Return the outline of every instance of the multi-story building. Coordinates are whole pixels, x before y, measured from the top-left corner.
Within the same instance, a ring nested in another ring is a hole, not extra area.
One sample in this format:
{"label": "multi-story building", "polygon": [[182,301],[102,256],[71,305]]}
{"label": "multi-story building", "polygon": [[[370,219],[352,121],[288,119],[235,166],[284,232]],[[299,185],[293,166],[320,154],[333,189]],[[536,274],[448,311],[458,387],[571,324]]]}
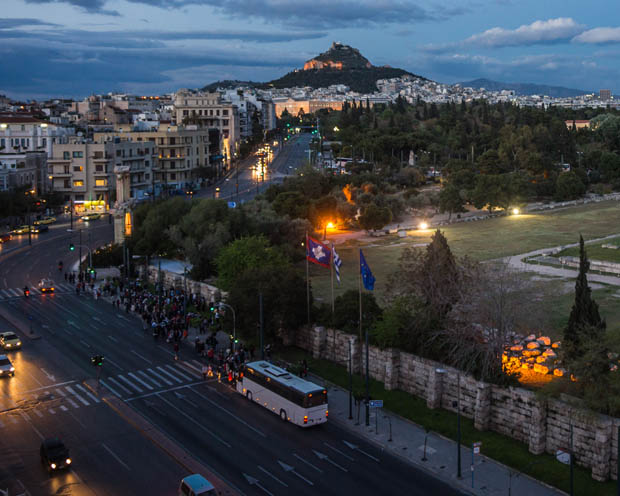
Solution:
{"label": "multi-story building", "polygon": [[151,193],[154,187],[154,172],[155,168],[154,145],[150,143],[137,143],[116,139],[100,142],[95,142],[79,139],[72,139],[69,143],[58,145],[54,148],[54,155],[49,161],[53,189],[62,193],[66,204],[72,204],[76,212],[106,212],[114,201],[115,182],[114,167],[128,166],[130,171],[132,197],[141,198]]}
{"label": "multi-story building", "polygon": [[225,166],[228,166],[237,153],[241,136],[239,111],[236,105],[225,99],[218,93],[192,92],[186,89],[181,89],[176,94],[174,99],[175,119],[177,124],[188,123],[198,123],[205,127],[218,129],[221,141],[220,146],[221,153],[225,158]]}
{"label": "multi-story building", "polygon": [[28,151],[43,151],[47,153],[48,157],[52,157],[52,149],[55,144],[67,143],[69,138],[75,135],[75,129],[69,128],[44,121],[27,115],[11,114],[0,114],[0,153],[18,153]]}
{"label": "multi-story building", "polygon": [[606,101],[611,100],[611,90],[609,89],[600,89],[599,92],[599,96],[600,100]]}
{"label": "multi-story building", "polygon": [[154,174],[154,194],[158,195],[163,189],[184,189],[191,186],[198,178],[216,174],[218,172],[210,170],[209,129],[193,126],[173,126],[168,123],[162,123],[157,130],[135,131],[124,129],[120,127],[114,132],[95,133],[95,141],[100,143],[110,141],[116,138],[122,141],[141,143],[152,143],[158,166]]}
{"label": "multi-story building", "polygon": [[47,154],[43,151],[28,151],[12,153],[5,153],[0,150],[0,191],[5,191],[21,187],[27,187],[35,191],[37,195],[44,194],[50,191],[50,182],[48,174]]}

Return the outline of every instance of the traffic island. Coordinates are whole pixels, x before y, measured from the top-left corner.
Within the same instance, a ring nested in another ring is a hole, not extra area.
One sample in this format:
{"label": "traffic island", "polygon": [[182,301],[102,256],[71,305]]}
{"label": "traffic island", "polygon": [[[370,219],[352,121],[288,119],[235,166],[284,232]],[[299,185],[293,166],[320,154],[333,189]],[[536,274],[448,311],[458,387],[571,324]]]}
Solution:
{"label": "traffic island", "polygon": [[0,306],[0,317],[4,318],[7,321],[13,326],[22,334],[26,337],[31,340],[36,340],[42,338],[34,329],[33,325],[32,316],[28,316],[28,322],[25,322],[21,319],[17,317],[6,308],[4,306]]}
{"label": "traffic island", "polygon": [[191,474],[201,474],[211,482],[217,490],[219,496],[235,496],[240,494],[234,489],[210,468],[194,458],[182,447],[166,435],[143,416],[120,399],[112,394],[106,394],[104,388],[98,384],[96,379],[86,379],[82,383],[102,400],[120,416],[154,444],[172,458]]}

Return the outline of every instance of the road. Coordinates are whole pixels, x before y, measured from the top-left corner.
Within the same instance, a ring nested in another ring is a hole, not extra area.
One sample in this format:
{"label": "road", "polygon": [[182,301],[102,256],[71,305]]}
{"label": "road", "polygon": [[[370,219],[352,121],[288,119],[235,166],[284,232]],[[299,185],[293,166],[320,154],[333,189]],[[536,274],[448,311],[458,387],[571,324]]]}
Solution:
{"label": "road", "polygon": [[229,201],[242,202],[249,201],[267,188],[270,184],[282,182],[286,176],[294,173],[308,158],[308,150],[312,134],[305,133],[300,135],[294,135],[291,141],[287,142],[277,151],[272,162],[267,164],[264,175],[255,169],[259,159],[253,156],[239,163],[238,168],[233,169],[229,175],[215,184],[204,189],[197,193],[196,197],[220,198]]}

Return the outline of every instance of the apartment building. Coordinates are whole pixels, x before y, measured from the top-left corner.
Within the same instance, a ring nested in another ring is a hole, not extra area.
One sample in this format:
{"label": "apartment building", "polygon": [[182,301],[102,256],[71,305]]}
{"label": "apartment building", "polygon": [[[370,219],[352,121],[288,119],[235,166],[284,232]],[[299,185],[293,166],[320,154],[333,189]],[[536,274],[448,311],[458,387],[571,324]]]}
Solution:
{"label": "apartment building", "polygon": [[4,153],[0,150],[0,192],[22,187],[27,187],[34,190],[37,195],[44,194],[50,191],[51,187],[51,183],[48,176],[47,154],[43,151],[29,151],[10,153]]}
{"label": "apartment building", "polygon": [[119,127],[113,132],[95,133],[94,141],[98,143],[105,143],[117,139],[122,142],[151,143],[154,148],[154,155],[158,165],[154,171],[153,192],[157,197],[163,190],[171,190],[184,189],[191,186],[198,178],[210,175],[209,129],[193,126],[173,126],[162,122],[157,130],[133,131]]}
{"label": "apartment building", "polygon": [[204,127],[218,129],[221,142],[219,148],[224,158],[226,168],[238,152],[241,136],[239,109],[232,102],[224,99],[219,93],[191,92],[186,89],[181,89],[176,94],[174,100],[174,112],[176,124],[187,123],[199,123]]}
{"label": "apartment building", "polygon": [[46,152],[48,157],[51,157],[53,146],[57,144],[67,143],[70,137],[75,135],[74,129],[47,122],[28,115],[10,114],[0,114],[0,153],[20,153],[28,151],[42,151]]}
{"label": "apartment building", "polygon": [[149,194],[153,189],[155,163],[154,154],[154,146],[150,143],[135,143],[118,139],[97,143],[76,138],[67,143],[58,145],[54,148],[53,157],[48,161],[53,189],[62,193],[67,206],[72,203],[76,212],[106,212],[114,203],[116,186],[115,167],[129,171],[133,198],[140,198]]}

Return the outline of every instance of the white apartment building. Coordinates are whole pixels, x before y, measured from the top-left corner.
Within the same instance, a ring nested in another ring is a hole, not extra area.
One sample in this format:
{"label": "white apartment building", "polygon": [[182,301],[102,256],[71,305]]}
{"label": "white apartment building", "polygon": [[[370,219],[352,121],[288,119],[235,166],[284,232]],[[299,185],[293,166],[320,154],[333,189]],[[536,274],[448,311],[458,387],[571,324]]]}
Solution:
{"label": "white apartment building", "polygon": [[73,138],[69,143],[55,146],[53,157],[48,161],[54,190],[61,192],[67,205],[72,203],[76,213],[89,212],[105,212],[112,206],[115,198],[116,179],[114,173],[114,166],[130,166],[132,196],[139,198],[148,195],[153,188],[155,163],[154,154],[154,146],[150,143],[135,143],[118,139],[99,143]]}
{"label": "white apartment building", "polygon": [[51,182],[48,176],[47,154],[43,151],[27,151],[16,153],[4,153],[0,150],[0,191],[6,191],[17,188],[24,187],[28,187],[34,190],[37,195],[44,194],[50,191],[51,187]]}
{"label": "white apartment building", "polygon": [[70,137],[75,135],[75,130],[73,129],[37,119],[31,116],[22,116],[14,114],[15,115],[0,115],[0,153],[17,153],[29,151],[45,151],[48,157],[52,157],[52,151],[55,144],[67,143]]}
{"label": "white apartment building", "polygon": [[158,165],[154,171],[153,192],[157,197],[163,190],[173,190],[184,189],[191,186],[199,177],[204,177],[210,167],[209,152],[209,134],[208,129],[195,126],[174,126],[161,123],[157,130],[143,130],[133,131],[119,127],[115,132],[95,133],[95,142],[104,143],[117,139],[122,142],[151,143],[154,148],[154,154]]}

